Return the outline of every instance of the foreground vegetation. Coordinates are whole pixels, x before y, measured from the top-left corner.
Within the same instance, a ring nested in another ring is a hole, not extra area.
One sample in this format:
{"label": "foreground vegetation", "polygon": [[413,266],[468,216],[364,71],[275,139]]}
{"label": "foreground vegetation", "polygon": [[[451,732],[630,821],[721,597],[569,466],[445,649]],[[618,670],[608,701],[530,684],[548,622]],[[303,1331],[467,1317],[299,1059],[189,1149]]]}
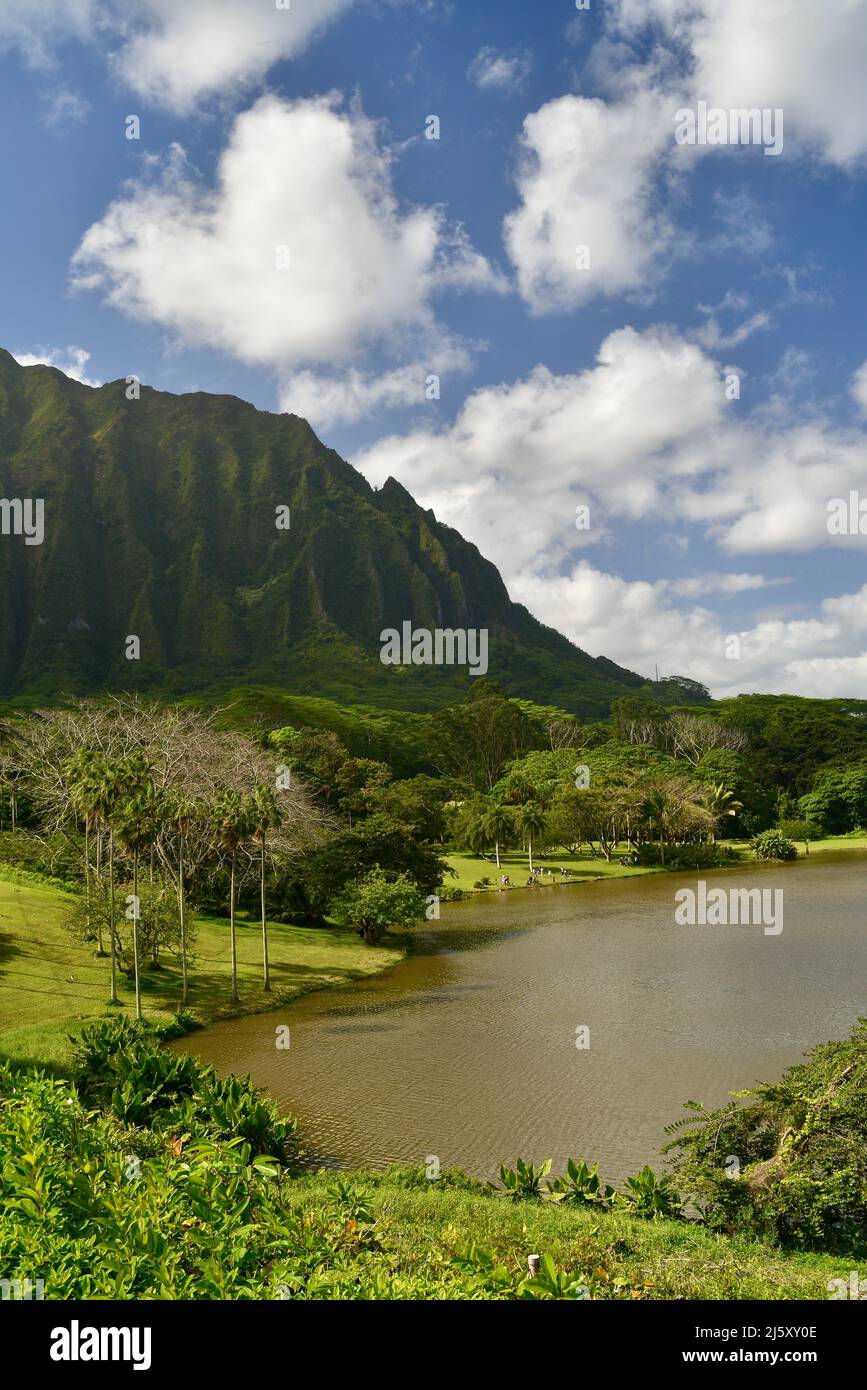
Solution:
{"label": "foreground vegetation", "polygon": [[[662,1188],[647,1171],[617,1200],[583,1169],[545,1196],[539,1189],[540,1170],[506,1168],[498,1191],[457,1173],[404,1170],[349,1175],[303,1172],[296,1128],[247,1082],[220,1078],[188,1057],[166,1053],[140,1026],[114,1021],[87,1029],[75,1045],[75,1084],[0,1066],[0,1279],[42,1281],[46,1299],[508,1299],[827,1298],[829,1281],[847,1273],[838,1257],[787,1251],[744,1238],[727,1239],[688,1221],[669,1219],[671,1199],[654,1200]],[[531,1276],[529,1256],[540,1257]]]}

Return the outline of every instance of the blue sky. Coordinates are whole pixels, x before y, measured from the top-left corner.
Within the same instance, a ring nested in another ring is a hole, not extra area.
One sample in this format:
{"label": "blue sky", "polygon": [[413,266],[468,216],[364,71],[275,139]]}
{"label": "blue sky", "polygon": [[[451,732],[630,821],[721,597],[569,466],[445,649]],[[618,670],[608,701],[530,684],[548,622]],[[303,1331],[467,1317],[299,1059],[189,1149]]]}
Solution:
{"label": "blue sky", "polygon": [[[748,689],[862,697],[867,673],[867,610],[862,535],[829,535],[828,502],[867,489],[867,344],[864,332],[867,3],[831,0],[819,12],[794,0],[610,0],[579,11],[572,1],[449,4],[433,0],[257,0],[142,0],[131,19],[118,0],[0,0],[0,152],[8,214],[0,226],[3,274],[1,343],[26,362],[46,360],[92,383],[134,373],[158,389],[233,392],[267,410],[295,409],[378,486],[390,472],[499,565],[513,595],[584,648],[645,672],[693,674],[721,695]],[[709,106],[783,111],[783,153],[769,157],[759,143],[678,146],[674,113]],[[590,527],[576,530],[575,507],[590,507]],[[124,136],[130,114],[141,120],[140,140]],[[425,398],[430,375],[439,377],[439,399]],[[577,245],[587,245],[589,266],[576,266]]]}

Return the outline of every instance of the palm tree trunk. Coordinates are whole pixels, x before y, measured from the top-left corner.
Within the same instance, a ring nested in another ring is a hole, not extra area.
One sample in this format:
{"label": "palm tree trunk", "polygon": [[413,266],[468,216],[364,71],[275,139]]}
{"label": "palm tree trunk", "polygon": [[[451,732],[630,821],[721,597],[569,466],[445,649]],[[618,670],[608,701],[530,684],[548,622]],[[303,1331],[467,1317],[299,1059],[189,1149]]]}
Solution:
{"label": "palm tree trunk", "polygon": [[264,838],[261,847],[260,874],[260,894],[262,933],[263,957],[264,991],[270,992],[271,988],[269,969],[265,891],[265,849]]}
{"label": "palm tree trunk", "polygon": [[234,1004],[239,1002],[237,983],[237,966],[235,920],[235,869],[236,853],[233,849],[231,860],[230,883],[230,924],[231,946],[231,974],[232,986],[231,997]]}
{"label": "palm tree trunk", "polygon": [[496,862],[498,871],[501,867],[499,851],[499,841],[495,839],[495,852]]}
{"label": "palm tree trunk", "polygon": [[532,850],[532,839],[530,835],[528,835],[528,852],[529,866],[531,875],[533,871]]}
{"label": "palm tree trunk", "polygon": [[139,910],[138,887],[138,850],[133,853],[133,907],[134,911],[133,926],[134,967],[135,979],[136,1009],[136,1016],[138,1020],[142,1020],[141,989],[141,984],[139,960],[139,945],[138,930]]}
{"label": "palm tree trunk", "polygon": [[188,978],[186,932],[184,880],[183,835],[179,840],[178,898],[181,948],[182,986],[182,1006],[187,1005],[188,993]]}
{"label": "palm tree trunk", "polygon": [[109,921],[111,956],[111,1004],[118,1004],[116,973],[116,949],[115,916],[114,860],[114,832],[109,830]]}
{"label": "palm tree trunk", "polygon": [[[102,836],[101,831],[97,828],[97,841],[96,870],[97,880],[101,892],[102,886],[101,874],[102,870]],[[98,952],[99,956],[105,956],[104,947],[102,922],[101,907],[98,912],[97,926],[98,928]]]}

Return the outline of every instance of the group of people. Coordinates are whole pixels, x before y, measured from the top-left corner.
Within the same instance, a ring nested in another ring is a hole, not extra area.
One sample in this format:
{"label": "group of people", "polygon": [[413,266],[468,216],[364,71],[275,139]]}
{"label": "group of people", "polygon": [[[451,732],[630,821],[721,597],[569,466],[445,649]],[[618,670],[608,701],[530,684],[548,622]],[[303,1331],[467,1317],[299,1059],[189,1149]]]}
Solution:
{"label": "group of people", "polygon": [[[537,886],[544,874],[551,878],[555,873],[559,873],[564,879],[570,877],[572,873],[571,869],[567,868],[542,868],[536,867],[531,870],[525,886]],[[506,873],[502,873],[500,878],[501,888],[511,887],[511,877]]]}

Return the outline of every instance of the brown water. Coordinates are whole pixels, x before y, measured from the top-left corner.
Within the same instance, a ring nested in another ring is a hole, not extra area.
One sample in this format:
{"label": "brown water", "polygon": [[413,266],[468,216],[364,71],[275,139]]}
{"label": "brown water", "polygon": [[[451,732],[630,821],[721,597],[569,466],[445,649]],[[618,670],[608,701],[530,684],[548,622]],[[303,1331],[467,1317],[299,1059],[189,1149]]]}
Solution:
{"label": "brown water", "polygon": [[[761,926],[678,926],[673,919],[675,889],[695,884],[696,875],[666,875],[479,897],[444,908],[442,920],[413,935],[411,956],[387,975],[339,989],[313,993],[280,1010],[220,1024],[186,1041],[189,1048],[224,1072],[248,1073],[298,1119],[304,1136],[322,1158],[349,1166],[421,1163],[430,1155],[482,1177],[493,1177],[500,1162],[551,1157],[560,1172],[568,1156],[598,1161],[607,1180],[619,1181],[648,1162],[657,1163],[665,1125],[679,1118],[688,1097],[716,1106],[733,1090],[776,1077],[816,1041],[844,1036],[867,1007],[867,854],[853,851],[822,855],[798,864],[703,874],[709,885],[783,887],[786,920],[780,936],[764,936]],[[289,1024],[292,1046],[277,1050],[274,1030]],[[590,1027],[590,1050],[576,1049],[576,1027]]]}

